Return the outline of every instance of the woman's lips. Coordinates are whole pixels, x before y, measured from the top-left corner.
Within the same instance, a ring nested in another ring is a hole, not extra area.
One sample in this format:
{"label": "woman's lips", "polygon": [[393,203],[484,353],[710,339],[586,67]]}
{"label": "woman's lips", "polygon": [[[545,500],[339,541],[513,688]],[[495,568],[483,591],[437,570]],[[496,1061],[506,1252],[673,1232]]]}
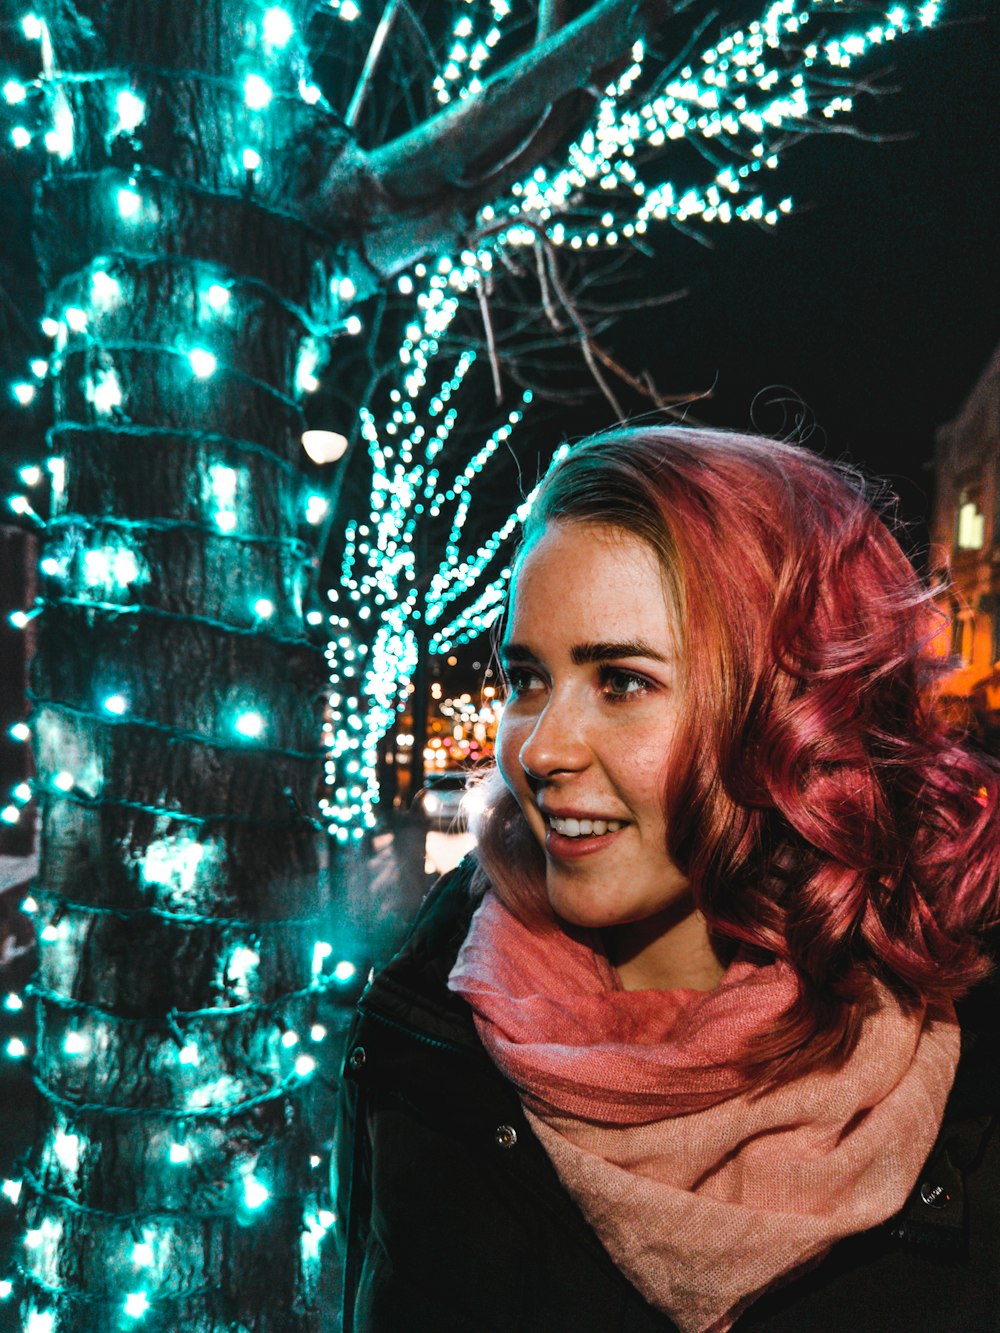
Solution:
{"label": "woman's lips", "polygon": [[627,832],[629,825],[600,835],[593,834],[570,837],[558,832],[551,825],[547,826],[545,844],[547,853],[560,860],[574,860],[601,852]]}

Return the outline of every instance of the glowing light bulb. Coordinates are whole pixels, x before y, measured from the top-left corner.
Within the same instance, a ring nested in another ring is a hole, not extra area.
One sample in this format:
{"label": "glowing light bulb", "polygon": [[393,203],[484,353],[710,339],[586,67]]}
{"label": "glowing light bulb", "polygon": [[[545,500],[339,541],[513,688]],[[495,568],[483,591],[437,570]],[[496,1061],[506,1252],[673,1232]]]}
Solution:
{"label": "glowing light bulb", "polygon": [[87,317],[85,311],[78,307],[72,306],[66,309],[64,317],[66,323],[71,330],[75,332],[83,332],[87,326]]}
{"label": "glowing light bulb", "polygon": [[26,486],[33,486],[38,484],[42,477],[42,472],[39,467],[32,465],[20,469],[19,476]]}
{"label": "glowing light bulb", "polygon": [[31,141],[31,136],[28,130],[21,126],[16,126],[11,131],[11,139],[16,149],[23,149],[30,145]]}
{"label": "glowing light bulb", "polygon": [[190,1149],[188,1145],[175,1142],[171,1144],[169,1152],[169,1159],[172,1164],[182,1164],[188,1162],[191,1156]]}
{"label": "glowing light bulb", "polygon": [[117,716],[123,716],[128,710],[128,706],[127,701],[123,695],[116,694],[106,698],[103,702],[103,707],[107,712]]}
{"label": "glowing light bulb", "polygon": [[263,18],[263,32],[265,43],[277,49],[285,48],[294,33],[294,25],[288,13],[280,7],[272,7],[265,12]]}
{"label": "glowing light bulb", "polygon": [[15,1012],[22,1010],[24,1006],[23,1002],[19,995],[14,992],[10,992],[6,998],[5,1003],[5,1007],[8,1011]]}
{"label": "glowing light bulb", "polygon": [[18,1038],[12,1038],[8,1043],[6,1049],[9,1056],[16,1059],[23,1057],[26,1053],[26,1048],[24,1043]]}
{"label": "glowing light bulb", "polygon": [[30,785],[26,782],[22,782],[15,787],[13,793],[16,799],[22,802],[30,801],[32,793]]}
{"label": "glowing light bulb", "polygon": [[352,979],[357,974],[357,969],[355,965],[349,961],[344,960],[337,963],[333,974],[336,980],[340,982],[346,982]]}
{"label": "glowing light bulb", "polygon": [[255,171],[260,167],[262,159],[257,151],[251,148],[244,148],[242,155],[242,161],[244,169],[248,171]]}
{"label": "glowing light bulb", "polygon": [[35,358],[29,363],[33,374],[39,379],[43,379],[48,371],[48,362],[40,358]]}
{"label": "glowing light bulb", "polygon": [[258,711],[246,711],[239,714],[234,723],[235,729],[240,735],[252,739],[260,738],[265,728],[264,720]]}
{"label": "glowing light bulb", "polygon": [[229,289],[219,283],[213,283],[208,287],[207,294],[207,300],[212,309],[220,311],[227,307],[231,299]]}
{"label": "glowing light bulb", "polygon": [[302,445],[308,457],[315,463],[319,465],[333,462],[342,457],[348,447],[348,440],[343,434],[327,430],[313,429],[304,432],[301,438]]}
{"label": "glowing light bulb", "polygon": [[306,84],[304,80],[300,80],[299,85],[299,93],[303,100],[309,105],[314,105],[319,102],[322,95],[320,88],[314,84]]}
{"label": "glowing light bulb", "polygon": [[328,513],[329,503],[324,496],[313,494],[308,497],[306,512],[306,518],[309,523],[315,525],[321,523]]}
{"label": "glowing light bulb", "polygon": [[254,1210],[262,1206],[269,1197],[269,1191],[255,1176],[251,1175],[244,1178],[244,1196],[247,1207]]}
{"label": "glowing light bulb", "polygon": [[341,300],[346,301],[352,300],[356,294],[356,287],[353,281],[349,277],[345,277],[340,279],[337,285],[338,294]]}
{"label": "glowing light bulb", "polygon": [[9,825],[16,825],[20,820],[20,812],[16,806],[9,805],[0,810],[0,820]]}
{"label": "glowing light bulb", "polygon": [[355,21],[360,15],[360,10],[357,4],[352,0],[342,0],[338,12],[340,17],[346,21]]}
{"label": "glowing light bulb", "polygon": [[290,1030],[284,1032],[281,1039],[282,1045],[287,1049],[299,1043],[299,1035],[295,1032]]}
{"label": "glowing light bulb", "polygon": [[314,945],[312,965],[313,974],[317,975],[322,972],[324,960],[332,954],[332,946],[328,943],[324,941],[319,941]]}
{"label": "glowing light bulb", "polygon": [[78,1032],[72,1031],[66,1034],[63,1045],[63,1049],[67,1055],[81,1055],[86,1053],[89,1048],[89,1043],[84,1035]]}
{"label": "glowing light bulb", "polygon": [[320,1024],[314,1024],[310,1030],[310,1036],[313,1041],[318,1043],[324,1040],[327,1035],[327,1031],[326,1027]]}
{"label": "glowing light bulb", "polygon": [[27,95],[27,90],[23,85],[15,80],[10,80],[3,86],[3,95],[8,104],[12,105],[16,105],[23,102]]}
{"label": "glowing light bulb", "polygon": [[138,1318],[145,1314],[149,1307],[149,1301],[145,1292],[128,1293],[124,1303],[124,1310],[125,1314],[134,1318]]}
{"label": "glowing light bulb", "polygon": [[114,369],[99,369],[94,380],[85,384],[85,395],[99,413],[107,414],[122,405],[123,397],[120,383]]}
{"label": "glowing light bulb", "polygon": [[55,338],[59,331],[59,323],[50,317],[44,317],[41,322],[41,328],[44,334],[50,338]]}
{"label": "glowing light bulb", "polygon": [[93,272],[91,280],[92,291],[95,302],[101,305],[107,305],[119,298],[121,294],[121,287],[119,282],[106,271],[101,268]]}
{"label": "glowing light bulb", "polygon": [[63,792],[70,792],[76,784],[72,774],[67,771],[60,771],[53,779],[54,785],[57,789]]}
{"label": "glowing light bulb", "polygon": [[316,1062],[311,1056],[305,1055],[300,1055],[295,1062],[295,1072],[300,1077],[306,1077],[314,1071],[316,1067]]}
{"label": "glowing light bulb", "polygon": [[9,619],[11,625],[18,629],[24,629],[28,622],[28,617],[25,612],[19,610],[11,613]]}
{"label": "glowing light bulb", "polygon": [[150,1267],[153,1263],[153,1250],[150,1241],[145,1240],[134,1243],[132,1255],[134,1264],[138,1267]]}
{"label": "glowing light bulb", "polygon": [[117,133],[134,131],[145,117],[145,105],[142,99],[127,88],[118,93],[116,100],[116,110],[118,117]]}
{"label": "glowing light bulb", "polygon": [[275,608],[273,602],[265,598],[259,598],[254,605],[254,610],[257,616],[263,619],[268,619],[274,614]]}
{"label": "glowing light bulb", "polygon": [[216,523],[220,530],[227,533],[233,531],[237,524],[237,519],[235,514],[227,511],[218,511],[215,516]]}
{"label": "glowing light bulb", "polygon": [[142,201],[141,197],[137,191],[129,187],[123,187],[117,191],[117,205],[121,218],[128,219],[134,217],[140,209]]}
{"label": "glowing light bulb", "polygon": [[273,97],[273,90],[263,77],[257,74],[249,74],[244,81],[244,91],[245,103],[250,109],[261,110],[269,105]]}
{"label": "glowing light bulb", "polygon": [[53,1142],[53,1152],[65,1170],[72,1172],[76,1170],[79,1164],[80,1138],[75,1134],[67,1134],[59,1129],[55,1134]]}
{"label": "glowing light bulb", "polygon": [[349,335],[354,336],[358,335],[362,330],[363,325],[361,319],[355,315],[351,315],[345,322],[345,330]]}
{"label": "glowing light bulb", "polygon": [[35,386],[25,382],[17,382],[12,387],[12,391],[15,398],[20,405],[27,406],[32,402],[36,395],[36,391]]}
{"label": "glowing light bulb", "polygon": [[192,1043],[188,1043],[180,1049],[178,1057],[181,1064],[192,1066],[197,1066],[200,1062],[200,1057],[198,1049],[196,1045]]}
{"label": "glowing light bulb", "polygon": [[187,354],[193,373],[200,379],[210,378],[215,372],[217,368],[217,359],[209,350],[199,347],[193,347]]}
{"label": "glowing light bulb", "polygon": [[5,1179],[3,1183],[2,1190],[3,1195],[13,1204],[17,1204],[20,1197],[23,1182],[10,1179]]}
{"label": "glowing light bulb", "polygon": [[22,18],[22,28],[26,38],[29,40],[38,40],[42,37],[43,29],[42,21],[36,15],[30,14]]}

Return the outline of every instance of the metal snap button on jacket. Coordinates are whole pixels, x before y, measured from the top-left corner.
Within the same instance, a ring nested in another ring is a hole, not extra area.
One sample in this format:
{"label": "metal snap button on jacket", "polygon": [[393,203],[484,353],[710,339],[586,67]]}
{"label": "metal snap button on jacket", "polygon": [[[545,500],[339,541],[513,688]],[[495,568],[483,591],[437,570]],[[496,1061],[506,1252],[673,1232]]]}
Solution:
{"label": "metal snap button on jacket", "polygon": [[514,1147],[517,1141],[517,1134],[514,1128],[508,1124],[502,1124],[495,1130],[495,1142],[497,1146],[503,1149],[509,1149]]}
{"label": "metal snap button on jacket", "polygon": [[931,1208],[940,1209],[946,1207],[950,1201],[950,1197],[943,1185],[923,1182],[919,1191],[922,1202]]}
{"label": "metal snap button on jacket", "polygon": [[363,1046],[359,1045],[352,1050],[348,1058],[348,1063],[351,1069],[356,1071],[361,1069],[364,1065],[366,1061],[366,1052]]}

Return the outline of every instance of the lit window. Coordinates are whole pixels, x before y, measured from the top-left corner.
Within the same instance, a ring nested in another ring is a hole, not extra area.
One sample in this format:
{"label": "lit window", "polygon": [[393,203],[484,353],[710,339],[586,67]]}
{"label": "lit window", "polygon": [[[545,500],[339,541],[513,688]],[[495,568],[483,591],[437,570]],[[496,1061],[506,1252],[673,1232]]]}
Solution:
{"label": "lit window", "polygon": [[977,550],[983,547],[985,539],[985,516],[979,509],[976,501],[963,495],[961,499],[958,511],[957,534],[957,547],[961,550]]}

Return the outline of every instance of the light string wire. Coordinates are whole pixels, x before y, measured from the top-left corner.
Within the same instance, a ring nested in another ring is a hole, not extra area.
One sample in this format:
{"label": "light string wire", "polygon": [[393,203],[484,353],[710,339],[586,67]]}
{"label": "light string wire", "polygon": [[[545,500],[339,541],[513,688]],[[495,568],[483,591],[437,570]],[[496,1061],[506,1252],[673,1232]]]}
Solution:
{"label": "light string wire", "polygon": [[[234,753],[246,752],[247,745],[206,734],[176,727],[151,719],[100,713],[84,706],[40,695],[29,689],[26,696],[36,708],[46,708],[95,721],[103,726],[140,729],[166,736],[172,741],[180,740]],[[253,738],[253,753],[271,755],[297,761],[314,762],[325,757],[325,748],[307,751],[270,745]]]}
{"label": "light string wire", "polygon": [[[231,289],[260,293],[270,302],[294,318],[309,335],[326,338],[333,330],[330,325],[317,322],[300,304],[290,299],[264,279],[252,274],[246,274],[198,256],[127,250],[118,246],[102,251],[99,271],[111,273],[118,269],[126,269],[137,273],[149,268],[180,268],[204,273],[206,279],[226,278]],[[96,270],[85,268],[63,278],[56,295],[73,287],[74,282],[82,276]]]}
{"label": "light string wire", "polygon": [[205,627],[226,634],[262,640],[278,645],[307,649],[314,652],[323,652],[322,645],[309,637],[298,635],[281,635],[258,626],[242,626],[195,614],[168,611],[142,603],[122,604],[106,602],[96,599],[66,596],[53,598],[47,597],[36,598],[36,606],[52,608],[59,607],[75,607],[85,610],[98,610],[111,616],[128,615],[161,619],[179,624],[188,624]]}
{"label": "light string wire", "polygon": [[88,915],[114,917],[123,921],[148,917],[161,919],[180,926],[205,927],[251,932],[281,929],[302,928],[319,924],[324,919],[322,913],[317,913],[279,918],[252,919],[241,917],[222,917],[164,908],[154,904],[142,904],[131,907],[100,905],[70,899],[59,893],[32,885],[31,894],[38,901],[57,900],[60,913],[63,909]]}
{"label": "light string wire", "polygon": [[87,423],[66,420],[51,426],[46,433],[46,444],[52,452],[58,452],[57,439],[64,434],[87,434],[125,439],[173,438],[196,445],[220,445],[235,452],[249,454],[260,458],[297,480],[303,479],[301,470],[263,444],[216,432],[174,427],[115,422]]}
{"label": "light string wire", "polygon": [[58,790],[46,790],[47,801],[64,800],[87,808],[98,809],[105,806],[122,808],[167,818],[174,822],[190,824],[206,828],[213,825],[258,825],[277,829],[309,826],[318,831],[325,831],[325,825],[298,810],[293,818],[284,819],[262,816],[250,816],[227,812],[216,812],[201,814],[170,807],[113,796],[91,796],[74,788],[68,791]]}
{"label": "light string wire", "polygon": [[193,520],[164,519],[160,518],[128,519],[105,516],[95,519],[79,513],[65,512],[47,521],[40,520],[45,531],[58,530],[63,527],[84,528],[94,531],[106,528],[117,529],[127,532],[168,532],[187,531],[202,534],[217,540],[255,546],[283,548],[293,553],[304,562],[313,558],[313,551],[299,538],[234,532],[223,532],[209,524]]}
{"label": "light string wire", "polygon": [[[93,350],[100,352],[135,352],[151,354],[183,360],[188,360],[188,353],[183,349],[172,345],[137,339],[102,339],[90,336],[78,343],[74,341],[53,358],[53,370],[62,369],[70,358],[84,355]],[[215,362],[211,377],[227,377],[272,397],[293,412],[300,420],[304,416],[302,407],[298,400],[284,393],[266,381],[220,362]]]}

